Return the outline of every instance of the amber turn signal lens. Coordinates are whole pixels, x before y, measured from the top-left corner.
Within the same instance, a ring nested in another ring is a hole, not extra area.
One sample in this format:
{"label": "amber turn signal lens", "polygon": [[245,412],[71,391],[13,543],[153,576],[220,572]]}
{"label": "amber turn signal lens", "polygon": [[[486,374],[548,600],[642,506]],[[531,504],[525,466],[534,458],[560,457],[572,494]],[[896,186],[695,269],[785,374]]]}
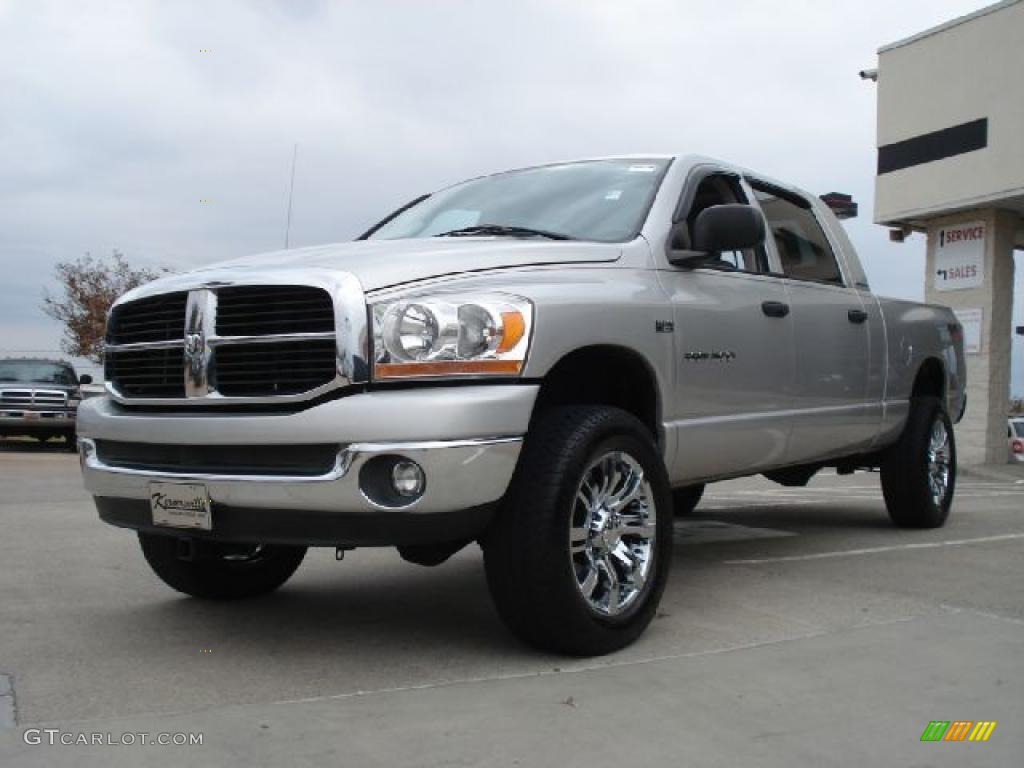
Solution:
{"label": "amber turn signal lens", "polygon": [[489,374],[494,375],[518,375],[522,366],[522,361],[512,360],[486,360],[464,361],[454,360],[439,362],[377,363],[374,368],[375,377],[379,379],[455,375]]}
{"label": "amber turn signal lens", "polygon": [[503,338],[495,350],[499,353],[507,352],[514,348],[523,337],[525,333],[525,319],[521,313],[515,311],[501,312],[503,328]]}

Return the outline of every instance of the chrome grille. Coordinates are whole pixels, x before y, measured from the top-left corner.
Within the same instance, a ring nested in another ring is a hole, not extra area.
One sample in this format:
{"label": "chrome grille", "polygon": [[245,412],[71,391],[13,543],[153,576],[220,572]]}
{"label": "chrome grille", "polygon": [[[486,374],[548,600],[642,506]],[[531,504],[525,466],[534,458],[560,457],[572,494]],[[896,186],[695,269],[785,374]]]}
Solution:
{"label": "chrome grille", "polygon": [[263,394],[288,395],[306,391],[331,381],[336,373],[334,340],[321,341],[299,341],[257,344],[226,344],[216,348],[213,366],[216,390],[226,396],[251,396]]}
{"label": "chrome grille", "polygon": [[0,391],[0,404],[9,405],[28,405],[35,404],[40,405],[63,406],[67,404],[68,397],[66,392],[59,390],[33,389],[5,389]]}
{"label": "chrome grille", "polygon": [[110,351],[105,356],[105,379],[115,385],[119,393],[129,397],[180,398],[185,397],[185,386],[183,374],[183,350],[180,346],[157,349]]}
{"label": "chrome grille", "polygon": [[[124,401],[181,401],[191,403],[260,402],[282,398],[311,397],[350,379],[341,370],[356,370],[354,358],[340,355],[335,333],[335,299],[326,288],[308,285],[216,285],[150,297],[117,305],[111,313],[105,355],[105,372],[110,392]],[[356,322],[365,323],[365,302],[360,291],[347,290],[346,297],[359,299],[343,306],[346,329],[358,330]]]}
{"label": "chrome grille", "polygon": [[216,332],[220,336],[271,335],[295,333],[332,332],[334,328],[334,317],[332,303],[329,295],[321,289],[307,286],[241,286],[221,289],[217,292],[217,309]]}
{"label": "chrome grille", "polygon": [[116,306],[111,313],[107,331],[107,344],[125,344],[173,340],[180,340],[183,333],[188,292],[176,292],[143,299]]}
{"label": "chrome grille", "polygon": [[16,404],[20,405],[27,404],[31,404],[32,400],[32,391],[27,389],[20,389],[16,390],[6,390],[0,391],[0,402],[7,404]]}
{"label": "chrome grille", "polygon": [[66,392],[58,390],[37,389],[33,391],[33,403],[37,404],[46,405],[64,406],[67,403],[68,397]]}

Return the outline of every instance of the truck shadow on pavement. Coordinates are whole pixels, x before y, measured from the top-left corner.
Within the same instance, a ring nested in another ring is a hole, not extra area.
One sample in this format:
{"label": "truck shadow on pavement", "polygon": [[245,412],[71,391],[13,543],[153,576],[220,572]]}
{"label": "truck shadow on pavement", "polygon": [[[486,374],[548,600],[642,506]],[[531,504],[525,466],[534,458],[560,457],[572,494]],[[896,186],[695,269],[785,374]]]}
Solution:
{"label": "truck shadow on pavement", "polygon": [[522,648],[505,631],[491,605],[479,553],[468,554],[430,570],[403,562],[327,564],[327,551],[311,550],[304,564],[289,583],[271,595],[242,601],[211,602],[180,596],[156,581],[155,576],[140,573],[141,578],[152,580],[153,591],[145,600],[111,610],[104,620],[163,637],[181,637],[186,646],[207,643],[219,646],[223,655],[285,655],[302,658],[388,656],[405,657],[408,653],[477,654],[490,655],[496,649]]}
{"label": "truck shadow on pavement", "polygon": [[[107,632],[101,626],[132,626],[132,634],[150,635],[165,646],[171,637],[183,652],[208,642],[239,658],[285,655],[292,659],[354,658],[405,659],[408,654],[492,658],[511,653],[528,658],[554,658],[520,645],[503,627],[488,594],[481,553],[474,544],[451,560],[435,568],[422,568],[376,552],[359,551],[335,564],[331,550],[312,549],[293,579],[273,595],[235,602],[208,602],[182,596],[163,586],[140,561],[131,570],[137,570],[137,588],[125,603],[107,608],[97,630]],[[703,580],[729,556],[745,556],[753,546],[760,550],[790,550],[806,530],[812,536],[834,533],[841,538],[852,529],[879,533],[879,539],[889,539],[893,531],[880,500],[836,508],[830,505],[773,510],[769,513],[737,509],[711,518],[696,511],[693,523],[722,523],[758,531],[778,529],[778,539],[770,534],[711,541],[706,546],[682,536],[691,518],[676,522],[672,574],[666,596]]]}

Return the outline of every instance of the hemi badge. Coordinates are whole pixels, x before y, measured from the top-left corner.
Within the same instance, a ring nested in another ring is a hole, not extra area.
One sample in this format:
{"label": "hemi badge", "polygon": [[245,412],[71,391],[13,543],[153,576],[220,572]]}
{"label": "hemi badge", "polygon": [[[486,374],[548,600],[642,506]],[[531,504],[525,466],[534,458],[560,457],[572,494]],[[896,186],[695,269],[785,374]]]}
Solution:
{"label": "hemi badge", "polygon": [[674,333],[674,322],[667,320],[656,320],[655,327],[657,333]]}

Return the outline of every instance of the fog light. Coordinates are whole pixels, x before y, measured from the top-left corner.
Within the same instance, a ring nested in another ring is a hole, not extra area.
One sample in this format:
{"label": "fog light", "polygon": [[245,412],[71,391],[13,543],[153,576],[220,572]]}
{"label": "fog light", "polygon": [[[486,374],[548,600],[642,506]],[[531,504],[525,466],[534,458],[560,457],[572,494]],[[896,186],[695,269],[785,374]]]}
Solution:
{"label": "fog light", "polygon": [[417,497],[422,494],[425,483],[425,477],[422,468],[415,462],[408,460],[400,460],[394,464],[391,474],[392,485],[396,493],[403,497]]}

